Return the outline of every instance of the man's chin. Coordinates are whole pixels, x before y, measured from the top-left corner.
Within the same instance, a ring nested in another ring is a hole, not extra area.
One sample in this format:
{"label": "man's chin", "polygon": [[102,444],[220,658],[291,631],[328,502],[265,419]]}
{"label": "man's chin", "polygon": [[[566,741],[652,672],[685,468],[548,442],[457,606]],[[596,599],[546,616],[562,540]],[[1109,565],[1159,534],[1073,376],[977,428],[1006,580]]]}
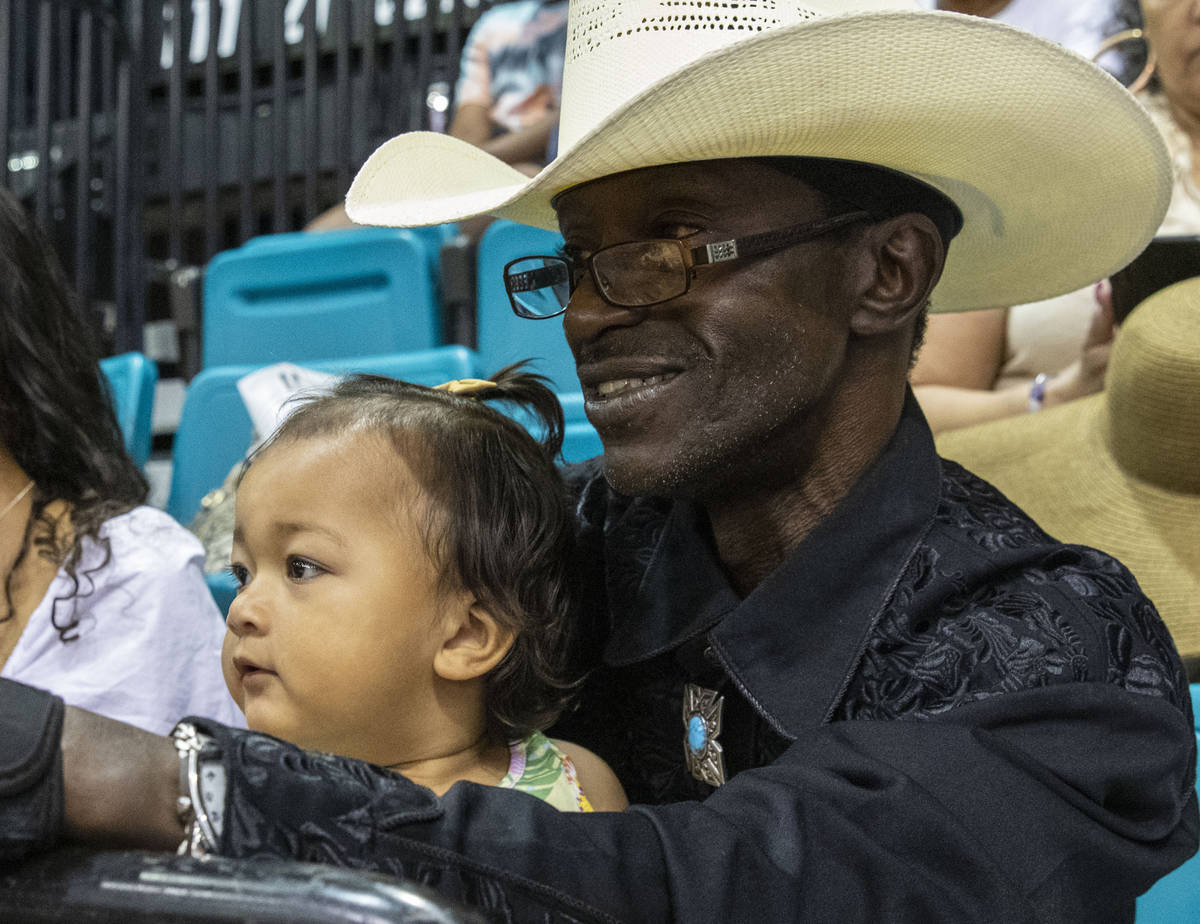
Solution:
{"label": "man's chin", "polygon": [[603,473],[608,484],[615,492],[628,496],[674,496],[675,492],[670,490],[665,474],[660,470],[661,466],[650,466],[636,462],[620,452],[613,452],[606,449],[603,459]]}
{"label": "man's chin", "polygon": [[633,453],[619,448],[612,450],[606,449],[603,459],[605,479],[614,491],[627,496],[671,498],[691,498],[696,496],[696,490],[702,481],[702,474],[678,455],[660,450],[655,453]]}
{"label": "man's chin", "polygon": [[626,496],[649,497],[692,500],[702,504],[744,490],[747,475],[746,460],[754,456],[749,448],[717,440],[704,445],[680,445],[659,441],[652,447],[621,445],[606,446],[603,461],[606,481],[614,491]]}

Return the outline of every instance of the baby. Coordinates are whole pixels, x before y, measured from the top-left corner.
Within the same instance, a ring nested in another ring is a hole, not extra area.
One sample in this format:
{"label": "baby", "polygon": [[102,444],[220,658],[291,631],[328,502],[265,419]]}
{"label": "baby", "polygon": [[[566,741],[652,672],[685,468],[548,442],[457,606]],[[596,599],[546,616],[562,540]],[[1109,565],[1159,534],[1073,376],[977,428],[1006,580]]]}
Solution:
{"label": "baby", "polygon": [[[553,460],[562,440],[562,409],[539,377],[509,366],[492,381],[462,380],[433,389],[375,376],[354,376],[294,412],[248,463],[238,488],[231,569],[240,587],[229,613],[222,660],[227,685],[251,727],[309,748],[374,762],[442,794],[458,780],[525,790],[566,811],[621,810],[627,799],[609,766],[586,749],[542,735],[569,699],[572,686],[563,676],[573,527],[566,494]],[[486,401],[509,401],[541,421],[546,433],[542,443]]]}

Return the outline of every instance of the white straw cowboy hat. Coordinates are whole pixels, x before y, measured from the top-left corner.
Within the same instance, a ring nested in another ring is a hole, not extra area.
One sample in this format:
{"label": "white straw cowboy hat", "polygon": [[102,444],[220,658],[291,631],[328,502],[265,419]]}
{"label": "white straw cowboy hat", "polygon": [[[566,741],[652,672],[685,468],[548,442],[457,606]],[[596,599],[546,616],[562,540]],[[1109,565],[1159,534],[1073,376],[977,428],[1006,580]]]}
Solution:
{"label": "white straw cowboy hat", "polygon": [[855,160],[889,167],[925,181],[951,197],[966,218],[933,298],[934,311],[1026,303],[1083,287],[1121,267],[1139,253],[1160,223],[1172,190],[1169,161],[1159,134],[1135,100],[1103,71],[1055,44],[989,19],[919,9],[902,0],[571,0],[557,158],[532,179],[467,143],[437,133],[411,132],[386,141],[365,163],[347,194],[347,213],[358,223],[399,226],[435,225],[484,213],[555,230],[552,198],[563,190],[603,176],[652,165],[748,156],[809,156]]}
{"label": "white straw cowboy hat", "polygon": [[1057,539],[1104,549],[1126,565],[1158,608],[1184,657],[1200,667],[1200,280],[1180,282],[1149,297],[1134,310],[1118,332],[1109,365],[1106,392],[1040,412],[949,432],[938,438],[938,450],[997,486]]}

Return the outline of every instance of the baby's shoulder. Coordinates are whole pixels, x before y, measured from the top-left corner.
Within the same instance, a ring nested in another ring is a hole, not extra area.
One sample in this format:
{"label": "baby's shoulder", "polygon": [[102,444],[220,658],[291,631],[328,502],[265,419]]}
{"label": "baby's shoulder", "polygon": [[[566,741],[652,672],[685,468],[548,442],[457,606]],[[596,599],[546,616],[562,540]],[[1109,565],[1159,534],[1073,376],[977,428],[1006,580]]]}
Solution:
{"label": "baby's shoulder", "polygon": [[619,780],[606,762],[596,754],[580,745],[559,739],[552,739],[553,743],[563,755],[569,759],[575,768],[579,785],[589,802],[596,811],[620,811],[628,806],[628,799]]}

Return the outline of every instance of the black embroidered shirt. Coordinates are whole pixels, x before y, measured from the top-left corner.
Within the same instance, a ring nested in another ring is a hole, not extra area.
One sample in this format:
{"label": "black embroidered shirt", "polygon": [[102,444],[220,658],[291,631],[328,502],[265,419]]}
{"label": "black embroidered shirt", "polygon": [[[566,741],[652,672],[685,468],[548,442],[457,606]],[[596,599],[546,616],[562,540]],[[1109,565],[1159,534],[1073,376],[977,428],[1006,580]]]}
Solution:
{"label": "black embroidered shirt", "polygon": [[[232,772],[223,850],[234,855],[269,853],[377,869],[413,878],[486,908],[502,920],[774,921],[1032,921],[1132,921],[1134,897],[1196,850],[1195,745],[1186,681],[1167,631],[1127,570],[1100,551],[1055,542],[990,486],[935,454],[928,428],[911,398],[893,440],[840,506],[747,598],[738,598],[722,575],[702,513],[687,503],[620,497],[607,487],[594,461],[569,472],[578,499],[584,602],[574,654],[591,671],[578,707],[555,732],[595,750],[616,769],[635,805],[620,814],[565,815],[523,794],[461,783],[440,799],[391,773],[347,760],[306,754],[265,736],[216,728]],[[718,691],[726,700],[721,736],[729,782],[717,789],[691,778],[684,761],[683,687],[690,682]]]}

